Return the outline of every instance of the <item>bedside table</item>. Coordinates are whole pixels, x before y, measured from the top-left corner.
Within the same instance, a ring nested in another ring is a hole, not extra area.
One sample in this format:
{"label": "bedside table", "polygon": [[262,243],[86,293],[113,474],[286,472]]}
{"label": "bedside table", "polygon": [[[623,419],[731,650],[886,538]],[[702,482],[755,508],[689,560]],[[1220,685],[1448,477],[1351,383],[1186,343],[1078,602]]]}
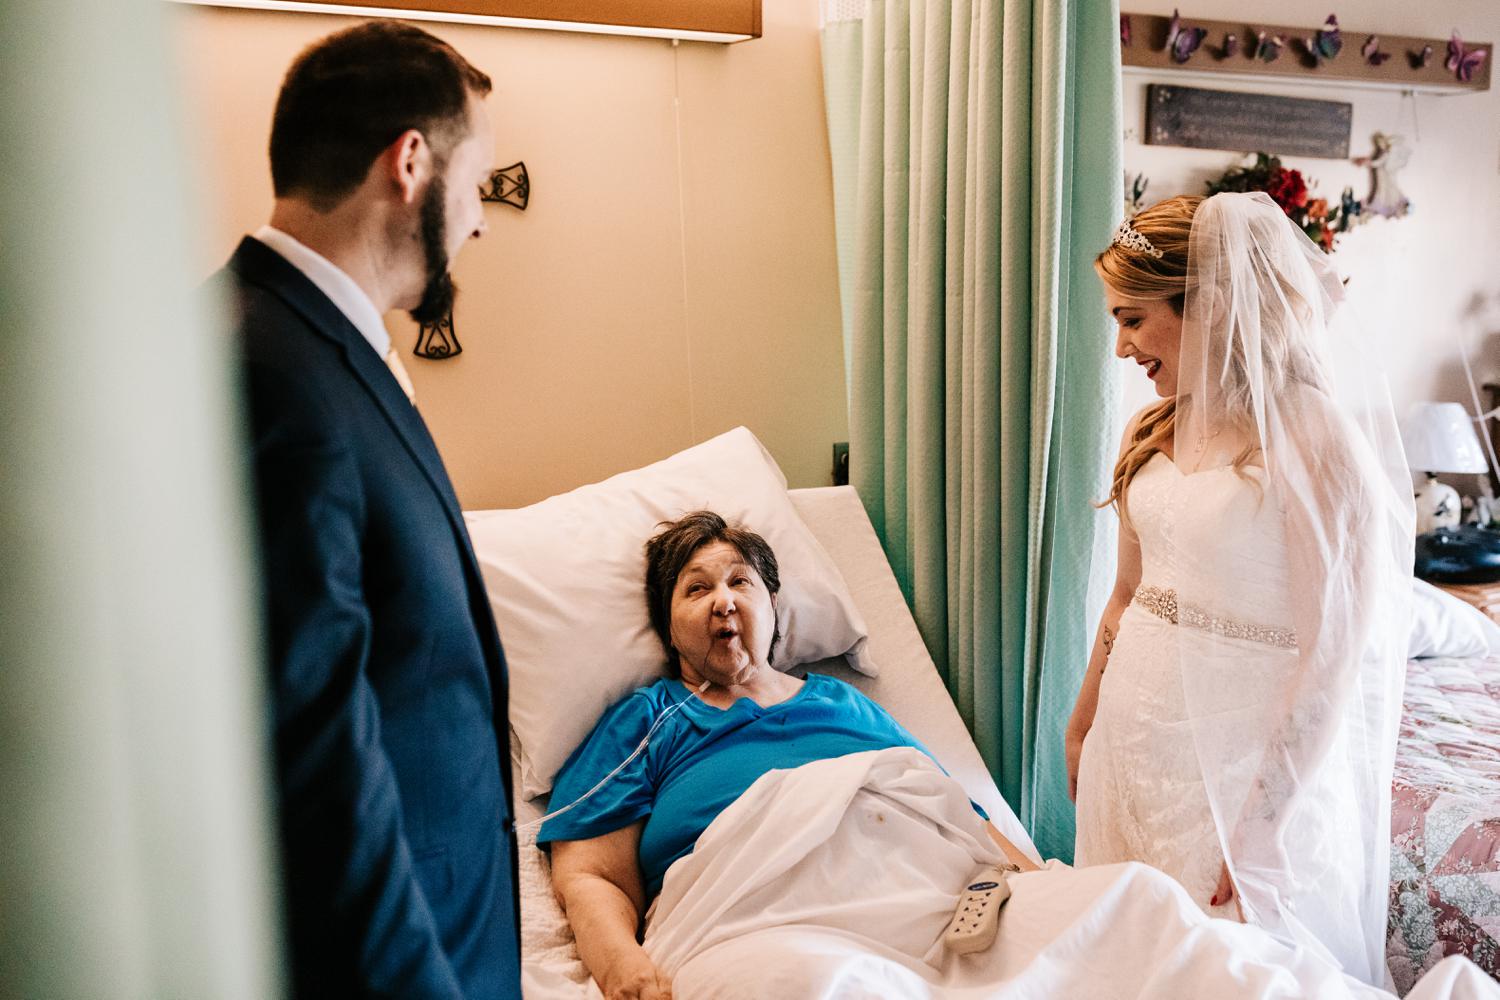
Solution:
{"label": "bedside table", "polygon": [[1480,584],[1464,584],[1438,583],[1433,585],[1475,607],[1492,620],[1500,624],[1500,582]]}

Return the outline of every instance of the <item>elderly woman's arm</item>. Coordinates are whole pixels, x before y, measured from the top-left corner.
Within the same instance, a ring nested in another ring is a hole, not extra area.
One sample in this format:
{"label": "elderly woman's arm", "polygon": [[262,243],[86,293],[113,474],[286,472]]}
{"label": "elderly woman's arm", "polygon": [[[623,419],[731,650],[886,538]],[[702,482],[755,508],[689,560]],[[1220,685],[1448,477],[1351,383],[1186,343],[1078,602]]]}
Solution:
{"label": "elderly woman's arm", "polygon": [[574,930],[580,957],[608,1000],[670,1000],[670,981],[657,969],[637,939],[637,930],[647,902],[637,855],[644,820],[611,833],[585,840],[554,842],[552,849],[553,887],[556,896]]}
{"label": "elderly woman's arm", "polygon": [[1039,866],[1022,850],[1006,838],[992,822],[987,823],[988,834],[1006,856],[1009,861],[1019,867],[1021,871],[1032,871],[1039,870]]}

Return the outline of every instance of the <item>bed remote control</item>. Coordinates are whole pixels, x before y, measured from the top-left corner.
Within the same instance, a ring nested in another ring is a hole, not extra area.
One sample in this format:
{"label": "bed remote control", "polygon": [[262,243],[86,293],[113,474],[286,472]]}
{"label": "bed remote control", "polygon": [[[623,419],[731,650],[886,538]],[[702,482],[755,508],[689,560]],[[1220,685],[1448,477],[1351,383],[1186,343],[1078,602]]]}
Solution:
{"label": "bed remote control", "polygon": [[1007,873],[1020,870],[1010,863],[981,870],[967,886],[959,901],[953,918],[944,934],[944,944],[948,951],[958,954],[968,954],[989,949],[997,933],[1000,908],[1010,896]]}

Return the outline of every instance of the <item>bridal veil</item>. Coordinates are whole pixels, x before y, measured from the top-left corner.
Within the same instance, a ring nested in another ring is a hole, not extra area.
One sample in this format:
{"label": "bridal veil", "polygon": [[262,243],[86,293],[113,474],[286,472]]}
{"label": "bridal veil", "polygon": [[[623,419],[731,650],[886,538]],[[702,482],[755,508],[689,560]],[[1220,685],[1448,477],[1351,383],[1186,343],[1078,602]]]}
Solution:
{"label": "bridal veil", "polygon": [[1247,920],[1334,957],[1347,972],[1371,984],[1383,983],[1390,840],[1390,790],[1405,664],[1413,541],[1412,491],[1391,406],[1377,369],[1378,353],[1346,315],[1345,290],[1331,262],[1264,193],[1215,195],[1198,206],[1191,228],[1173,460],[1184,475],[1228,467],[1259,484],[1261,503],[1274,505],[1285,532],[1284,621],[1257,621],[1258,604],[1245,593],[1246,568],[1215,547],[1211,533],[1180,541],[1174,587],[1183,640],[1178,647],[1190,735],[1199,758],[1218,834]]}

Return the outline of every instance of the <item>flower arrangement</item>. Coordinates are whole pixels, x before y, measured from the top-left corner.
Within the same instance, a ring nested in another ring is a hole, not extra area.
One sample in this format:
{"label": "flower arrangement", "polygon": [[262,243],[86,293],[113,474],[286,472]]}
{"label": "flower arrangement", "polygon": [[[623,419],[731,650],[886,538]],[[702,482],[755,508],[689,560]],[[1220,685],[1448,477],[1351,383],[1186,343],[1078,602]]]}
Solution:
{"label": "flower arrangement", "polygon": [[1209,195],[1225,192],[1264,191],[1306,235],[1327,252],[1333,252],[1337,237],[1353,228],[1361,220],[1362,206],[1353,196],[1352,189],[1346,189],[1337,203],[1331,204],[1327,199],[1312,197],[1306,180],[1300,171],[1285,167],[1277,157],[1264,153],[1256,153],[1253,165],[1235,167],[1207,185]]}

